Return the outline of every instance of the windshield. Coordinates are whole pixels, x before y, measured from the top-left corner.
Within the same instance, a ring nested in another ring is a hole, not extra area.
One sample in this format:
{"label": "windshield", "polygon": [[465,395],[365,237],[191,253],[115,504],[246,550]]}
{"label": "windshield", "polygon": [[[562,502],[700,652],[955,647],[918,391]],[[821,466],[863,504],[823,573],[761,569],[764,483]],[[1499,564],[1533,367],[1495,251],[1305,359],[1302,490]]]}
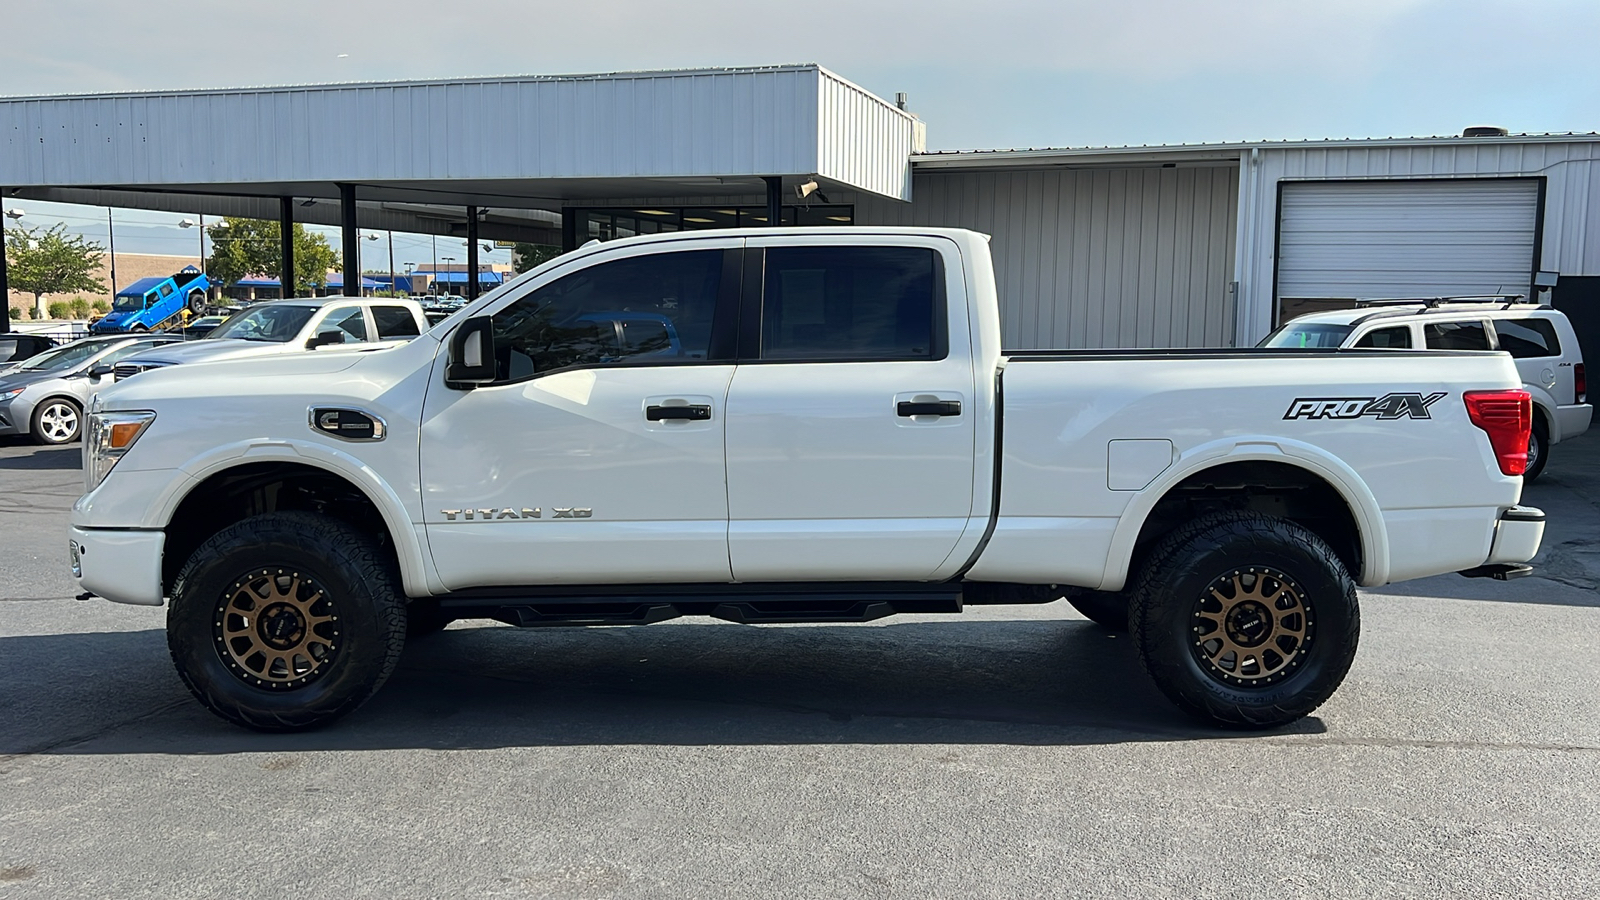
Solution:
{"label": "windshield", "polygon": [[122,312],[139,311],[143,309],[143,294],[139,295],[120,295],[115,298],[112,309],[116,312]]}
{"label": "windshield", "polygon": [[84,361],[108,348],[111,343],[103,341],[94,341],[70,344],[38,355],[28,360],[19,367],[22,371],[47,371],[67,368]]}
{"label": "windshield", "polygon": [[296,337],[315,311],[314,307],[294,306],[261,305],[248,308],[234,314],[207,335],[205,339],[238,339],[268,342],[286,342]]}
{"label": "windshield", "polygon": [[1292,348],[1338,348],[1353,329],[1351,325],[1320,323],[1297,323],[1292,321],[1282,326],[1260,342],[1257,347]]}

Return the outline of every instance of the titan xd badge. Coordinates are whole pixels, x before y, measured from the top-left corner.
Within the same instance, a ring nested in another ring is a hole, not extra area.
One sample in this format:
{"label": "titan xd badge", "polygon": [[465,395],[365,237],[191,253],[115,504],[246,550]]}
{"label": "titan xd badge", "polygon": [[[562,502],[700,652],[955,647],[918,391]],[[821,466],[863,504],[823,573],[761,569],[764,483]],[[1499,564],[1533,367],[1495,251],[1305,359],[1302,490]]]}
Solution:
{"label": "titan xd badge", "polygon": [[[542,519],[542,508],[530,508],[444,509],[440,511],[448,521],[454,521],[522,519]],[[592,508],[552,508],[552,518],[585,519],[592,517]]]}

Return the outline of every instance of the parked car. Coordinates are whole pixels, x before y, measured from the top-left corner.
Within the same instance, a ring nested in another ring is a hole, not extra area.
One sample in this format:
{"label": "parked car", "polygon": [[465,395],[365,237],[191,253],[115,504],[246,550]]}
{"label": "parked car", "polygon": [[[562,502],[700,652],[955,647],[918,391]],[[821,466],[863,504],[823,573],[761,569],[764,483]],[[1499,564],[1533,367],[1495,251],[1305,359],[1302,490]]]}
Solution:
{"label": "parked car", "polygon": [[206,337],[228,317],[223,315],[206,315],[191,320],[179,331],[186,340],[193,340]]}
{"label": "parked car", "polygon": [[27,435],[40,444],[63,444],[77,440],[80,435],[84,411],[100,388],[111,384],[111,367],[122,358],[182,339],[169,335],[115,335],[86,338],[36,355],[0,377],[0,435]]}
{"label": "parked car", "polygon": [[1531,482],[1543,472],[1552,446],[1584,434],[1591,424],[1593,408],[1588,401],[1584,362],[1576,334],[1565,314],[1550,307],[1517,301],[1521,298],[1496,297],[1366,301],[1357,308],[1309,314],[1292,319],[1262,340],[1259,346],[1285,348],[1345,348],[1463,350],[1501,350],[1510,354],[1535,406],[1524,482]]}
{"label": "parked car", "polygon": [[24,361],[57,345],[54,340],[40,334],[14,333],[0,333],[0,376],[12,370]]}
{"label": "parked car", "polygon": [[[421,337],[383,353],[311,353],[154,371],[107,389],[89,418],[84,497],[73,507],[68,557],[84,591],[120,602],[169,606],[166,644],[186,686],[213,713],[263,731],[317,727],[354,709],[384,682],[407,641],[455,618],[490,618],[518,626],[646,624],[688,614],[742,622],[865,621],[900,612],[958,613],[965,605],[1069,600],[1106,627],[1125,629],[1153,682],[1182,710],[1216,725],[1262,729],[1299,719],[1333,695],[1355,658],[1360,620],[1356,588],[1451,572],[1502,579],[1526,573],[1543,537],[1544,513],[1520,504],[1532,405],[1509,356],[1490,352],[1234,350],[1005,351],[987,238],[966,230],[856,227],[739,229],[629,238],[580,249],[532,270]],[[646,340],[631,357],[590,318],[612,309],[666,319],[675,327],[677,351]]]}
{"label": "parked car", "polygon": [[147,370],[180,364],[292,353],[328,348],[379,349],[408,341],[430,328],[418,303],[403,299],[334,296],[264,302],[240,309],[202,338],[122,360],[116,368],[115,377],[118,381]]}

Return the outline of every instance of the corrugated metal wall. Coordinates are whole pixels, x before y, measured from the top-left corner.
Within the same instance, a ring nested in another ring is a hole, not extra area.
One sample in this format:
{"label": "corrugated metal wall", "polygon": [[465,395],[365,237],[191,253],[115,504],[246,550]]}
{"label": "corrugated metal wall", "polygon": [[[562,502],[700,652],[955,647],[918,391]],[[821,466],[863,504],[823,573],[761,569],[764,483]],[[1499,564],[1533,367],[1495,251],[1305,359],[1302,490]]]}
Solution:
{"label": "corrugated metal wall", "polygon": [[1229,292],[1236,226],[1237,167],[1217,167],[917,173],[910,206],[866,198],[857,200],[856,223],[964,227],[992,235],[1004,340],[1007,349],[1226,346],[1235,331]]}
{"label": "corrugated metal wall", "polygon": [[1548,180],[1540,267],[1567,275],[1600,275],[1600,143],[1584,141],[1519,141],[1514,138],[1450,139],[1450,143],[1384,146],[1262,147],[1244,156],[1239,203],[1245,217],[1236,265],[1240,274],[1239,343],[1251,344],[1270,330],[1277,219],[1278,182],[1286,180],[1524,176],[1543,176]]}
{"label": "corrugated metal wall", "polygon": [[911,184],[910,154],[913,150],[913,117],[861,88],[823,69],[818,86],[819,143],[816,174],[883,195],[903,199],[910,196]]}

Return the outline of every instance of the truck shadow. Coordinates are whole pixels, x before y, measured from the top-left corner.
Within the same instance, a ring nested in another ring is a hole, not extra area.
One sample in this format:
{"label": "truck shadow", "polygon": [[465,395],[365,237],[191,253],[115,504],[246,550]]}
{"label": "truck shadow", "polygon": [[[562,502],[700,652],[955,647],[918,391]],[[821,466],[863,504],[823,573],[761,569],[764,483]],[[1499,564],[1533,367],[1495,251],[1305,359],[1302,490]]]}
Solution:
{"label": "truck shadow", "polygon": [[[457,749],[590,745],[975,744],[1063,745],[1210,739],[1239,734],[1201,727],[1181,715],[1152,687],[1126,640],[1078,619],[950,622],[911,621],[883,626],[752,627],[666,624],[645,628],[529,630],[459,627],[413,643],[390,682],[362,710],[320,731],[282,735],[255,734],[221,722],[193,702],[172,671],[160,631],[0,638],[0,755],[40,753],[89,754],[193,754],[418,748]],[[1323,732],[1321,720],[1309,718],[1272,734]]]}

